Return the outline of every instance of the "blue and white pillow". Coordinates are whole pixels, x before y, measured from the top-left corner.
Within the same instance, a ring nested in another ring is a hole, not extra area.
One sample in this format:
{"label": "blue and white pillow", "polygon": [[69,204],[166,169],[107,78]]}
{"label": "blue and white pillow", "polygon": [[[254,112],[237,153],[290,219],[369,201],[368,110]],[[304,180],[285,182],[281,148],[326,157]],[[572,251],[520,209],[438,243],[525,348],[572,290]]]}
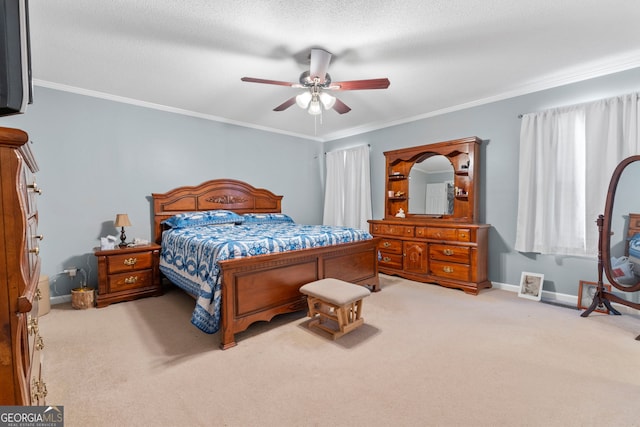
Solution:
{"label": "blue and white pillow", "polygon": [[244,218],[234,212],[226,210],[211,210],[213,211],[191,212],[181,213],[173,216],[162,222],[172,228],[183,228],[199,226],[222,224],[241,224],[244,220]]}
{"label": "blue and white pillow", "polygon": [[243,215],[244,221],[245,224],[254,223],[294,223],[293,219],[286,214],[278,213],[248,213]]}
{"label": "blue and white pillow", "polygon": [[634,256],[632,257],[640,258],[640,233],[636,233],[629,241],[629,256]]}

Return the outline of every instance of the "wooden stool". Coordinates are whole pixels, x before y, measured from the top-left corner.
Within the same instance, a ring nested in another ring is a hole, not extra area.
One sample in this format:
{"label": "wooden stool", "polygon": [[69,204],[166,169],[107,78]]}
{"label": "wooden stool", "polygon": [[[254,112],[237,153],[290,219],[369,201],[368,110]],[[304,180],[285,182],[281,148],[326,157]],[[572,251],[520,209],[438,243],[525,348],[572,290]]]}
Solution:
{"label": "wooden stool", "polygon": [[[363,286],[348,283],[337,279],[326,278],[303,285],[299,291],[306,295],[309,309],[308,315],[313,319],[309,322],[309,327],[316,327],[330,334],[334,340],[362,325],[365,320],[361,317],[362,309],[362,299],[370,295],[370,291]],[[327,319],[337,323],[337,329],[329,327],[326,323]]]}

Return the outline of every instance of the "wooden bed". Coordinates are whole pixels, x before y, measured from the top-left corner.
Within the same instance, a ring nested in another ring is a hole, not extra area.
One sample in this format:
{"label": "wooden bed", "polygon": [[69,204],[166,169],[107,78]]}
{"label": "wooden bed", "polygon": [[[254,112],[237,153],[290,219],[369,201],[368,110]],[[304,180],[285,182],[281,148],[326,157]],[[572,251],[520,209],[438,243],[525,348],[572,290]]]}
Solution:
{"label": "wooden bed", "polygon": [[[271,320],[275,315],[307,309],[305,296],[298,291],[301,286],[312,281],[329,277],[371,287],[375,291],[379,290],[377,263],[377,239],[296,251],[228,260],[219,262],[222,273],[221,348],[226,349],[236,345],[235,334],[245,330],[254,322]],[[244,182],[228,179],[219,179],[205,182],[196,186],[184,186],[162,193],[153,193],[154,227],[154,239],[160,245],[163,228],[162,221],[178,213],[221,209],[230,210],[240,214],[247,213],[281,213],[281,197],[265,189],[256,188]]]}

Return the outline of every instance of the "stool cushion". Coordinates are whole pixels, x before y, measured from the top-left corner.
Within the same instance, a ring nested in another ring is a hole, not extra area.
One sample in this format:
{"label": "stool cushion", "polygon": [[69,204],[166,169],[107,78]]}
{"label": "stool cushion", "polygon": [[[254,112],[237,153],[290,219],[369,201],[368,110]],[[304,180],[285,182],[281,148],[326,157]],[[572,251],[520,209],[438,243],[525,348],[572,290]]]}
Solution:
{"label": "stool cushion", "polygon": [[346,282],[332,278],[326,278],[303,285],[300,289],[300,292],[320,299],[327,302],[340,306],[354,302],[370,295],[370,291],[366,287]]}

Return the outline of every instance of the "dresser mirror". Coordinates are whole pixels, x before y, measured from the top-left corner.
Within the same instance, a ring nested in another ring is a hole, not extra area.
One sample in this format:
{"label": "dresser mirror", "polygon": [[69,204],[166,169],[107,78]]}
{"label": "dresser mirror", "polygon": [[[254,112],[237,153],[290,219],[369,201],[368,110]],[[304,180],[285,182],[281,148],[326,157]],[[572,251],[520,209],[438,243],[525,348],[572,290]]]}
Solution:
{"label": "dresser mirror", "polygon": [[[610,182],[604,212],[596,221],[599,229],[598,284],[597,289],[591,305],[581,316],[585,317],[598,307],[605,306],[611,314],[621,314],[610,304],[613,302],[640,310],[637,291],[640,291],[640,259],[633,256],[635,251],[630,252],[630,244],[634,245],[632,237],[640,232],[640,201],[637,197],[637,184],[640,180],[640,154],[626,158],[616,167]],[[603,284],[605,276],[610,284],[620,292],[616,294],[606,291]]]}
{"label": "dresser mirror", "polygon": [[477,175],[478,153],[477,146],[482,142],[477,136],[461,139],[407,148],[385,152],[387,177],[385,192],[385,218],[410,218],[414,220],[475,222],[477,218],[478,179]]}
{"label": "dresser mirror", "polygon": [[454,171],[453,166],[447,157],[443,155],[432,155],[421,161],[417,161],[411,168],[409,175],[409,191],[408,210],[409,214],[444,215],[452,215],[454,211]]}

